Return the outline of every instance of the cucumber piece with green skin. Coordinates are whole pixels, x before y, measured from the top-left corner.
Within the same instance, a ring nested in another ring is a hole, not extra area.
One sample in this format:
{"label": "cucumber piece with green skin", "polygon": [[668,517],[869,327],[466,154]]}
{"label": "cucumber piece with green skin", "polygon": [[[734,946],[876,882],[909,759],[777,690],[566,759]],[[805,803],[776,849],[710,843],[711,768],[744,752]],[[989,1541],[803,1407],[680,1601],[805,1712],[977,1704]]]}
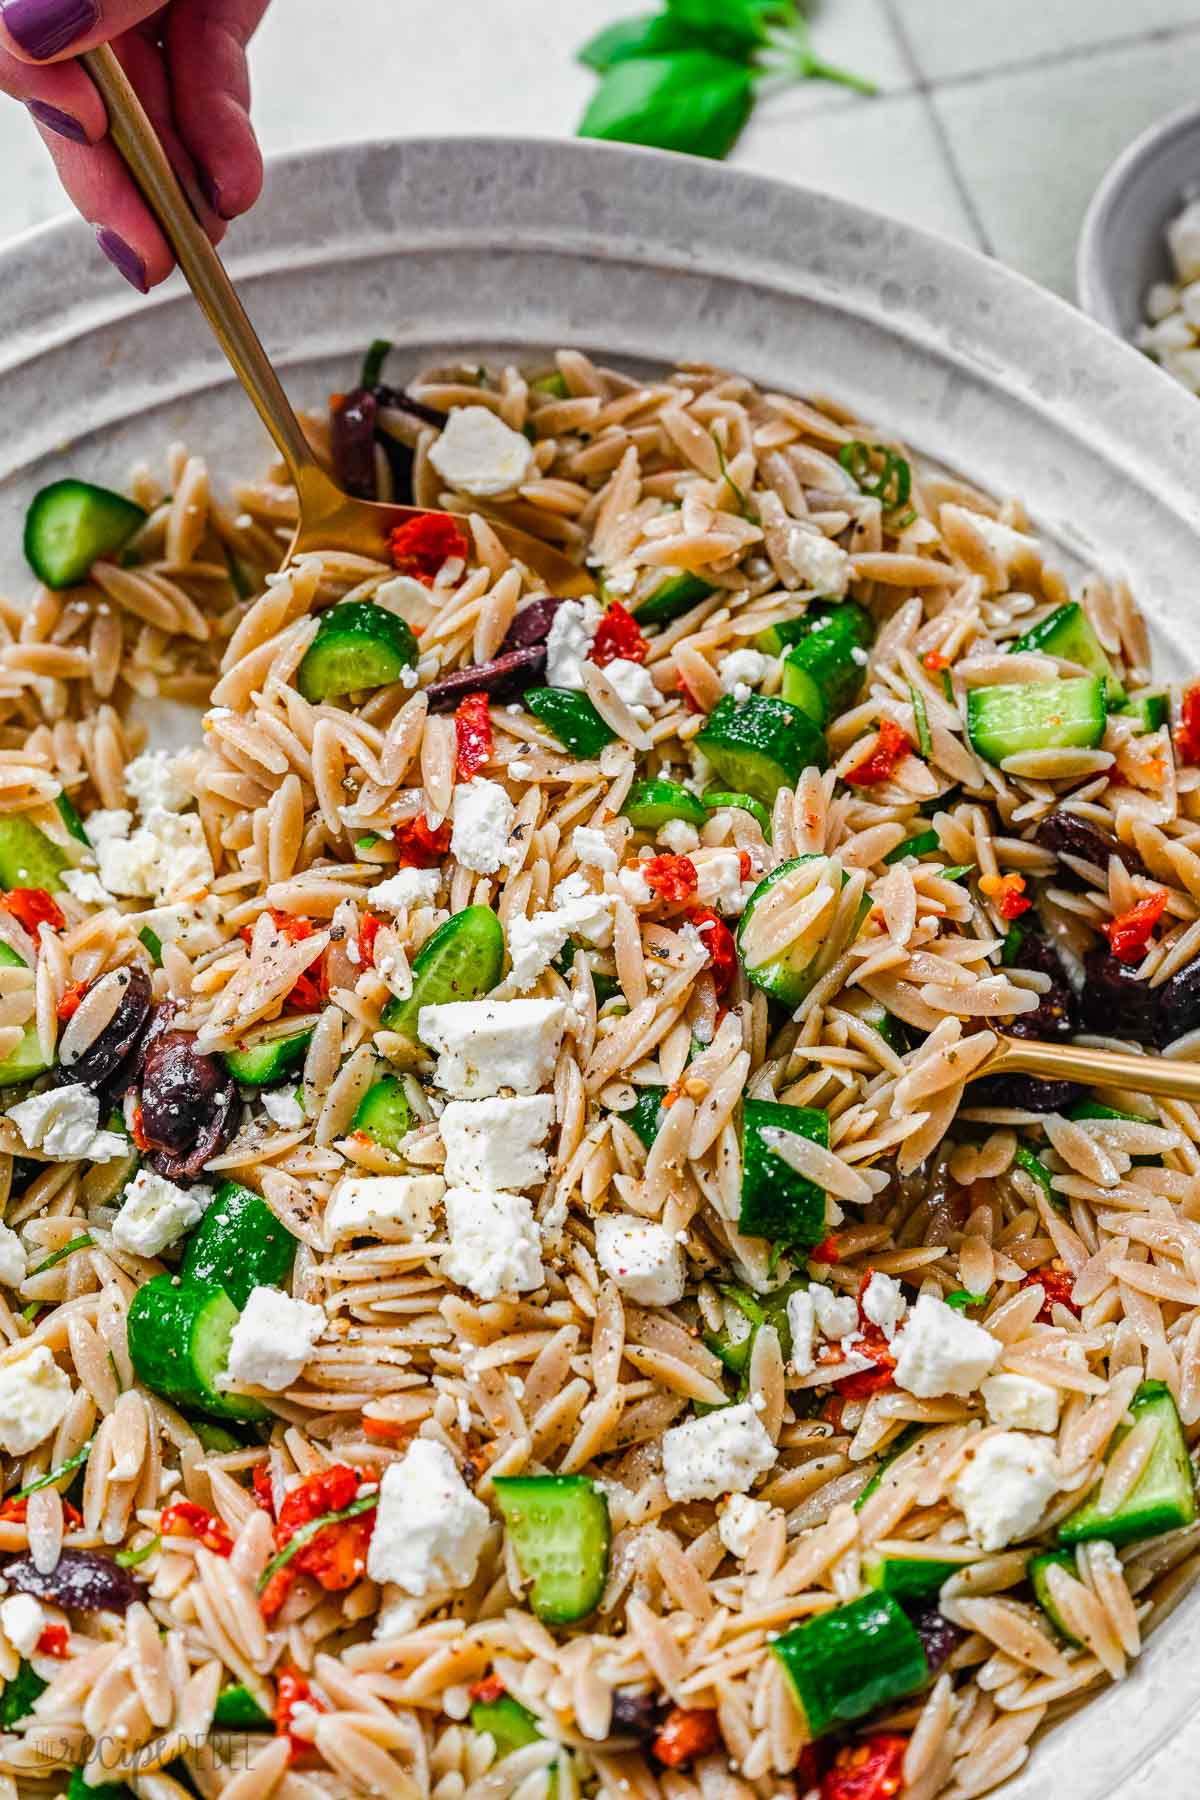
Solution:
{"label": "cucumber piece with green skin", "polygon": [[1075,601],[1060,606],[1019,638],[1013,646],[1014,652],[1033,651],[1057,657],[1075,664],[1105,681],[1109,707],[1118,707],[1125,699],[1124,690],[1083,608]]}
{"label": "cucumber piece with green skin", "polygon": [[212,1727],[243,1731],[273,1729],[273,1721],[260,1705],[249,1688],[242,1684],[236,1684],[223,1689],[217,1696],[212,1719]]}
{"label": "cucumber piece with green skin", "polygon": [[423,1006],[480,999],[498,985],[503,972],[505,939],[498,917],[487,905],[477,904],[450,918],[434,931],[412,963],[412,991],[405,1000],[394,997],[387,1002],[380,1017],[383,1027],[416,1040],[419,1012]]}
{"label": "cucumber piece with green skin", "polygon": [[1131,718],[1138,734],[1153,732],[1160,729],[1167,723],[1169,714],[1169,702],[1167,694],[1153,692],[1127,699],[1125,704],[1116,709],[1121,716]]}
{"label": "cucumber piece with green skin", "polygon": [[297,1242],[257,1193],[231,1180],[222,1183],[198,1224],[189,1235],[179,1274],[183,1282],[199,1286],[219,1284],[239,1310],[257,1286],[283,1287],[290,1278]]}
{"label": "cucumber piece with green skin", "polygon": [[818,1615],[772,1642],[771,1650],[781,1663],[813,1739],[918,1692],[930,1680],[928,1661],[918,1632],[895,1601],[886,1594],[869,1593],[846,1605]]}
{"label": "cucumber piece with green skin", "polygon": [[1080,1640],[1069,1631],[1057,1609],[1049,1589],[1048,1574],[1052,1568],[1060,1568],[1073,1577],[1077,1575],[1076,1559],[1072,1551],[1061,1550],[1041,1553],[1032,1557],[1027,1567],[1027,1574],[1038,1605],[1046,1615],[1056,1631],[1070,1646],[1082,1648]]}
{"label": "cucumber piece with green skin", "polygon": [[529,689],[524,696],[524,704],[575,758],[584,759],[595,757],[610,743],[616,740],[616,734],[602,717],[586,694],[576,689],[544,687]]}
{"label": "cucumber piece with green skin", "polygon": [[353,1118],[352,1130],[363,1133],[386,1149],[397,1153],[401,1142],[412,1128],[412,1111],[403,1082],[396,1076],[386,1076],[372,1084],[363,1097]]}
{"label": "cucumber piece with green skin", "polygon": [[[533,1714],[510,1694],[502,1693],[494,1700],[479,1700],[472,1703],[468,1719],[474,1731],[489,1733],[495,1745],[497,1762],[532,1743],[541,1741],[544,1736]],[[547,1800],[556,1800],[559,1791],[556,1766],[551,1764],[546,1792]]]}
{"label": "cucumber piece with green skin", "polygon": [[16,1674],[5,1682],[3,1693],[0,1697],[0,1729],[9,1730],[28,1715],[37,1700],[49,1684],[34,1671],[28,1660],[21,1659]]}
{"label": "cucumber piece with green skin", "polygon": [[[52,1065],[44,1057],[35,1023],[31,1022],[24,1026],[21,1040],[13,1051],[0,1062],[0,1088],[31,1080]],[[0,938],[0,967],[26,967],[24,960],[4,941]]]}
{"label": "cucumber piece with green skin", "polygon": [[[760,882],[751,895],[738,926],[736,940],[739,957],[748,980],[788,1006],[799,1006],[816,981],[816,960],[828,933],[828,920],[822,915],[813,927],[803,933],[780,955],[753,967],[748,961],[745,947],[756,908],[773,888],[820,854],[809,853],[781,864]],[[858,919],[859,927],[870,912],[872,901],[864,892]],[[842,886],[850,876],[843,870]]]}
{"label": "cucumber piece with green skin", "polygon": [[926,1557],[877,1554],[863,1559],[862,1576],[869,1587],[898,1601],[924,1599],[937,1592],[950,1577],[961,1570],[963,1563]]}
{"label": "cucumber piece with green skin", "polygon": [[139,1287],[130,1303],[127,1324],[128,1346],[135,1373],[148,1389],[177,1404],[221,1417],[261,1420],[272,1416],[257,1399],[224,1391],[218,1384],[227,1366],[230,1338],[238,1320],[238,1308],[221,1285],[203,1285],[163,1273]]}
{"label": "cucumber piece with green skin", "polygon": [[681,572],[662,581],[649,595],[633,608],[633,615],[641,626],[667,624],[689,611],[716,590],[696,574]]}
{"label": "cucumber piece with green skin", "polygon": [[829,1148],[829,1121],[825,1111],[754,1099],[744,1099],[742,1110],[742,1173],[739,1230],[743,1235],[768,1238],[774,1245],[812,1248],[826,1236],[826,1191],[796,1172],[762,1140],[762,1130],[768,1127],[790,1131],[822,1147]]}
{"label": "cucumber piece with green skin", "polygon": [[66,829],[75,839],[90,849],[91,845],[78,812],[65,790],[56,795],[55,805]]}
{"label": "cucumber piece with green skin", "polygon": [[27,560],[42,583],[53,589],[68,588],[83,581],[95,561],[118,552],[147,519],[146,511],[120,493],[67,477],[43,488],[34,496],[25,518],[24,551]]}
{"label": "cucumber piece with green skin", "polygon": [[661,777],[635,783],[621,811],[638,830],[655,831],[672,820],[681,820],[699,829],[707,823],[709,815],[702,801],[681,784]]}
{"label": "cucumber piece with green skin", "polygon": [[200,1441],[203,1448],[215,1454],[230,1454],[246,1449],[245,1443],[224,1427],[204,1418],[197,1417],[189,1419],[188,1423]]}
{"label": "cucumber piece with green skin", "polygon": [[227,1070],[241,1086],[265,1086],[279,1083],[288,1072],[302,1063],[312,1034],[312,1027],[299,1032],[222,1053]]}
{"label": "cucumber piece with green skin", "polygon": [[730,789],[743,791],[770,808],[780,787],[794,787],[807,767],[825,768],[828,759],[824,732],[798,707],[781,698],[756,695],[743,702],[728,694],[719,701],[694,741]]}
{"label": "cucumber piece with green skin", "polygon": [[570,1624],[593,1613],[603,1593],[608,1573],[611,1532],[607,1502],[602,1490],[586,1476],[496,1477],[494,1489],[521,1576],[530,1583],[529,1602],[536,1617],[547,1624]]}
{"label": "cucumber piece with green skin", "polygon": [[802,642],[815,630],[822,630],[828,621],[845,612],[848,616],[838,627],[839,634],[852,631],[860,648],[868,648],[874,639],[874,624],[869,615],[857,602],[815,597],[801,614],[779,621],[760,632],[754,640],[754,647],[768,655],[783,655]]}
{"label": "cucumber piece with green skin", "polygon": [[748,813],[760,827],[767,845],[772,843],[772,824],[769,812],[759,801],[747,794],[711,789],[702,796],[702,804],[708,812],[726,808],[741,809]]}
{"label": "cucumber piece with green skin", "polygon": [[[1197,1511],[1194,1478],[1179,1416],[1169,1389],[1160,1381],[1147,1381],[1137,1389],[1129,1409],[1134,1425],[1149,1417],[1157,1422],[1157,1438],[1143,1472],[1128,1495],[1114,1510],[1099,1507],[1099,1485],[1080,1506],[1058,1525],[1058,1543],[1065,1546],[1102,1539],[1118,1546],[1188,1526],[1195,1520]],[[1133,1427],[1120,1427],[1111,1440],[1110,1456]]]}
{"label": "cucumber piece with green skin", "polygon": [[634,1107],[620,1116],[634,1131],[647,1149],[651,1148],[662,1122],[662,1101],[667,1089],[660,1086],[649,1086],[641,1089]]}
{"label": "cucumber piece with green skin", "polygon": [[[723,1300],[733,1305],[746,1321],[748,1329],[744,1335],[735,1337],[726,1324],[719,1332],[706,1334],[704,1341],[731,1372],[742,1378],[746,1377],[758,1330],[764,1325],[770,1325],[776,1330],[785,1362],[791,1361],[792,1341],[787,1305],[792,1294],[809,1286],[807,1276],[796,1276],[774,1290],[758,1295],[736,1284],[723,1284],[718,1287]],[[738,1398],[745,1398],[744,1383],[739,1388]]]}
{"label": "cucumber piece with green skin", "polygon": [[301,661],[296,676],[296,686],[307,701],[317,703],[358,691],[378,688],[400,680],[403,670],[417,663],[418,645],[409,625],[396,614],[372,602],[349,602],[334,606],[322,616],[317,633]]}
{"label": "cucumber piece with green skin", "polygon": [[984,760],[999,766],[1009,757],[1036,750],[1098,747],[1104,735],[1106,716],[1105,681],[1098,677],[1082,677],[1063,680],[973,688],[967,692],[967,732],[973,748]]}
{"label": "cucumber piece with green skin", "polygon": [[874,628],[869,614],[853,600],[828,609],[809,609],[809,630],[788,650],[783,662],[781,691],[784,699],[800,706],[817,725],[822,726],[856,702],[864,684],[866,672],[865,651],[873,640]]}
{"label": "cucumber piece with green skin", "polygon": [[40,828],[21,815],[11,814],[0,818],[0,888],[6,890],[20,888],[56,891],[62,888],[61,872],[69,864],[69,857]]}

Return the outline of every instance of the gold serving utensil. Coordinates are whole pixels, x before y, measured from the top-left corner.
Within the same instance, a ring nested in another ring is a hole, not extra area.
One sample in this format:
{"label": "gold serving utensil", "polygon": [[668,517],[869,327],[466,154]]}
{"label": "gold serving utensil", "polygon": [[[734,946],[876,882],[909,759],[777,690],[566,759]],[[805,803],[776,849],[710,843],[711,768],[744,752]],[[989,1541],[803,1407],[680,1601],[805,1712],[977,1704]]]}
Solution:
{"label": "gold serving utensil", "polygon": [[998,1046],[990,1057],[968,1077],[968,1082],[996,1075],[1022,1075],[1094,1086],[1126,1088],[1136,1092],[1200,1102],[1200,1064],[1166,1058],[1147,1052],[1114,1052],[1070,1044],[1018,1039],[998,1033]]}
{"label": "gold serving utensil", "polygon": [[[374,502],[348,496],[337,487],[317,461],[262,344],[217,253],[193,213],[157,135],[112,49],[104,44],[81,57],[106,104],[110,137],[168,240],[190,288],[230,364],[278,448],[297,490],[300,521],[284,561],[302,552],[325,550],[345,551],[387,562],[389,532],[398,525],[433,509]],[[555,596],[572,597],[596,592],[591,577],[562,553],[529,533],[490,517],[487,522],[507,549],[545,582]]]}

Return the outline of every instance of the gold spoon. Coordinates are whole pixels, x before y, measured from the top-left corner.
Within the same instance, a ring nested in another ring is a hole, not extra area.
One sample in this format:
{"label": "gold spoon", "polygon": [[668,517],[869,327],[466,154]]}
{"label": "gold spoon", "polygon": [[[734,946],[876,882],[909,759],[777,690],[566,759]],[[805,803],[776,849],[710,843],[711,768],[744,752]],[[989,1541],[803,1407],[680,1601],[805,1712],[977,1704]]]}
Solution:
{"label": "gold spoon", "polygon": [[[435,509],[372,502],[344,494],[319,465],[274,370],[219,257],[193,213],[153,127],[111,47],[104,45],[84,54],[82,60],[105,102],[111,139],[168,240],[183,273],[218,342],[276,444],[296,487],[300,521],[284,561],[302,552],[328,550],[350,552],[387,562],[389,533],[395,526]],[[596,592],[591,577],[562,553],[528,533],[489,516],[488,523],[507,549],[562,598]]]}
{"label": "gold spoon", "polygon": [[1039,1042],[998,1034],[998,1047],[968,1078],[968,1082],[997,1075],[1027,1075],[1053,1081],[1068,1081],[1094,1086],[1125,1088],[1137,1092],[1200,1102],[1200,1064],[1164,1058],[1147,1051],[1114,1052],[1070,1044]]}

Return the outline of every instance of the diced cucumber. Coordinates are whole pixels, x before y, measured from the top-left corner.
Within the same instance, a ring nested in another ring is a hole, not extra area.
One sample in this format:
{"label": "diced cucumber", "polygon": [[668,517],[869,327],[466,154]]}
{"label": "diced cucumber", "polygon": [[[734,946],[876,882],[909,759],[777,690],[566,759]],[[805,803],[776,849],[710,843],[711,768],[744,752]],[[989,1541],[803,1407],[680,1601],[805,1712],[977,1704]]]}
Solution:
{"label": "diced cucumber", "polygon": [[1075,664],[1105,681],[1108,705],[1118,707],[1125,698],[1124,690],[1084,610],[1078,603],[1070,602],[1060,606],[1019,638],[1013,646],[1014,652],[1033,651],[1057,657]]}
{"label": "diced cucumber", "polygon": [[1081,1647],[1080,1640],[1069,1631],[1058,1612],[1049,1589],[1048,1573],[1051,1568],[1060,1568],[1073,1577],[1077,1575],[1075,1554],[1069,1549],[1042,1553],[1034,1556],[1029,1561],[1027,1572],[1037,1602],[1060,1636],[1071,1646]]}
{"label": "diced cucumber", "polygon": [[602,717],[586,693],[572,689],[544,687],[528,689],[524,697],[524,704],[575,758],[585,759],[594,757],[616,738],[616,734]]}
{"label": "diced cucumber", "polygon": [[447,920],[433,932],[412,963],[412,991],[406,999],[391,998],[380,1015],[383,1027],[416,1040],[419,1013],[422,1006],[480,999],[499,983],[503,970],[505,947],[503,930],[496,914],[487,905],[475,904]]}
{"label": "diced cucumber", "polygon": [[683,615],[714,591],[713,587],[699,576],[689,572],[682,572],[665,579],[644,599],[633,608],[633,615],[641,626],[666,624]]}
{"label": "diced cucumber", "polygon": [[798,707],[781,698],[756,695],[742,703],[729,694],[721,699],[694,740],[730,789],[743,791],[770,808],[780,787],[794,787],[807,767],[825,768],[828,752],[822,730]]}
{"label": "diced cucumber", "polygon": [[238,1309],[243,1307],[256,1286],[285,1286],[290,1276],[298,1243],[258,1194],[233,1181],[224,1181],[188,1239],[181,1267],[181,1280],[196,1285],[220,1284]]}
{"label": "diced cucumber", "polygon": [[317,632],[296,672],[296,684],[305,700],[316,703],[361,690],[375,689],[399,680],[403,670],[417,663],[418,645],[409,625],[400,616],[372,602],[353,601],[334,606],[322,616]]}
{"label": "diced cucumber", "polygon": [[1003,685],[969,689],[967,696],[967,732],[974,750],[987,761],[997,766],[1010,757],[1029,751],[1075,748],[1096,748],[1103,738],[1106,718],[1105,683],[1100,677],[1079,677],[1058,681]]}
{"label": "diced cucumber", "polygon": [[[736,935],[738,953],[748,980],[788,1006],[797,1007],[813,986],[816,978],[815,962],[828,935],[829,921],[824,915],[794,940],[782,954],[754,966],[749,962],[746,948],[755,911],[767,894],[815,859],[819,853],[810,853],[781,864],[758,884],[745,907]],[[873,902],[865,892],[859,912],[859,926],[865,919]],[[850,878],[842,871],[842,886]]]}
{"label": "diced cucumber", "polygon": [[[470,1724],[475,1731],[489,1733],[495,1745],[497,1762],[518,1750],[542,1739],[544,1735],[532,1713],[510,1694],[503,1693],[493,1700],[478,1700],[472,1703],[469,1714]],[[554,1800],[558,1792],[557,1772],[552,1764],[546,1800]]]}
{"label": "diced cucumber", "polygon": [[34,1671],[29,1661],[21,1658],[16,1674],[5,1682],[3,1692],[0,1696],[0,1729],[9,1730],[28,1715],[37,1700],[49,1684]]}
{"label": "diced cucumber", "polygon": [[223,1053],[223,1060],[229,1072],[241,1086],[264,1086],[279,1083],[288,1072],[302,1063],[312,1035],[312,1027],[287,1036],[278,1037]]}
{"label": "diced cucumber", "polygon": [[127,1324],[128,1346],[135,1373],[147,1388],[178,1405],[225,1417],[266,1420],[271,1414],[257,1400],[225,1391],[218,1385],[227,1365],[230,1341],[239,1310],[221,1285],[199,1286],[165,1273],[151,1279],[138,1289],[130,1302]]}
{"label": "diced cucumber", "polygon": [[530,385],[533,392],[550,396],[555,399],[564,399],[569,397],[569,390],[561,371],[556,370],[535,379]]}
{"label": "diced cucumber", "polygon": [[271,1729],[274,1725],[272,1719],[262,1708],[248,1687],[243,1684],[235,1684],[224,1689],[218,1694],[213,1713],[212,1724],[214,1728],[243,1731]]}
{"label": "diced cucumber", "polygon": [[1127,699],[1124,704],[1116,709],[1120,715],[1131,718],[1138,734],[1153,732],[1160,729],[1167,723],[1169,714],[1169,700],[1166,694],[1159,692],[1149,692]]}
{"label": "diced cucumber", "polygon": [[[21,1040],[13,1051],[0,1062],[0,1087],[12,1086],[32,1079],[50,1066],[43,1054],[35,1023],[31,1022],[24,1026]],[[0,938],[0,966],[25,967],[23,959],[4,941]]]}
{"label": "diced cucumber", "polygon": [[640,1089],[638,1099],[633,1108],[620,1115],[636,1134],[647,1149],[651,1146],[662,1123],[662,1101],[667,1089],[660,1086],[651,1086]]}
{"label": "diced cucumber", "polygon": [[95,560],[117,553],[146,520],[146,511],[119,493],[68,477],[43,488],[36,494],[27,512],[24,531],[24,552],[37,577],[51,589],[63,589],[83,582]]}
{"label": "diced cucumber", "polygon": [[635,783],[621,811],[638,830],[655,831],[672,820],[681,820],[699,829],[708,822],[708,813],[701,800],[681,784],[661,777]]}
{"label": "diced cucumber", "polygon": [[[1180,1420],[1170,1389],[1160,1381],[1146,1381],[1137,1389],[1129,1408],[1134,1424],[1148,1417],[1158,1422],[1156,1442],[1142,1474],[1122,1503],[1115,1510],[1102,1510],[1099,1504],[1099,1487],[1071,1514],[1059,1524],[1058,1543],[1067,1546],[1103,1538],[1118,1546],[1189,1526],[1197,1512],[1194,1478]],[[1132,1426],[1119,1428],[1112,1440],[1112,1450],[1117,1448]]]}
{"label": "diced cucumber", "polygon": [[16,888],[58,890],[62,888],[61,873],[70,859],[40,828],[21,815],[9,814],[0,818],[0,888],[7,890]]}
{"label": "diced cucumber", "polygon": [[531,1584],[529,1598],[534,1615],[544,1623],[568,1624],[588,1616],[599,1603],[607,1580],[611,1532],[606,1496],[587,1476],[496,1477],[495,1494],[521,1576]]}
{"label": "diced cucumber", "polygon": [[238,1452],[246,1447],[245,1443],[226,1427],[201,1417],[193,1417],[188,1422],[203,1447],[215,1455],[222,1455]]}
{"label": "diced cucumber", "polygon": [[742,1175],[739,1228],[744,1235],[765,1237],[776,1245],[811,1248],[826,1236],[826,1198],[825,1191],[795,1171],[763,1142],[761,1133],[765,1126],[792,1132],[828,1149],[829,1125],[827,1113],[820,1110],[755,1099],[745,1099],[742,1110]]}
{"label": "diced cucumber", "polygon": [[945,1582],[963,1566],[960,1562],[915,1555],[906,1556],[876,1554],[863,1558],[862,1577],[870,1587],[899,1601],[922,1599],[938,1591]]}
{"label": "diced cucumber", "polygon": [[817,1616],[775,1640],[770,1647],[784,1668],[812,1738],[818,1738],[840,1725],[848,1723],[918,1692],[929,1680],[929,1666],[919,1634],[896,1602],[887,1595],[873,1593]]}
{"label": "diced cucumber", "polygon": [[936,832],[932,830],[919,831],[905,840],[883,858],[885,864],[891,865],[910,857],[918,858],[925,855],[940,852],[940,841]]}
{"label": "diced cucumber", "polygon": [[867,648],[873,640],[874,626],[869,614],[855,602],[815,597],[803,613],[775,623],[757,634],[753,646],[767,655],[781,656],[806,639],[811,632],[824,626],[825,622],[849,607],[851,616],[846,624],[861,632],[865,629],[866,635],[861,638],[860,647]]}
{"label": "diced cucumber", "polygon": [[411,1108],[403,1081],[396,1076],[386,1076],[372,1084],[363,1097],[354,1116],[351,1129],[363,1133],[386,1149],[396,1152],[412,1127]]}
{"label": "diced cucumber", "polygon": [[55,806],[69,834],[90,849],[90,844],[80,815],[65,790],[56,795]]}
{"label": "diced cucumber", "polygon": [[836,606],[810,608],[805,620],[809,628],[786,653],[782,671],[782,698],[801,707],[816,724],[822,727],[857,700],[865,680],[866,667],[865,652],[873,640],[874,628],[870,615],[854,601],[846,601]]}
{"label": "diced cucumber", "polygon": [[710,789],[702,797],[702,802],[707,811],[712,812],[724,808],[736,808],[746,811],[759,826],[767,843],[772,844],[772,826],[770,813],[760,802],[747,794]]}

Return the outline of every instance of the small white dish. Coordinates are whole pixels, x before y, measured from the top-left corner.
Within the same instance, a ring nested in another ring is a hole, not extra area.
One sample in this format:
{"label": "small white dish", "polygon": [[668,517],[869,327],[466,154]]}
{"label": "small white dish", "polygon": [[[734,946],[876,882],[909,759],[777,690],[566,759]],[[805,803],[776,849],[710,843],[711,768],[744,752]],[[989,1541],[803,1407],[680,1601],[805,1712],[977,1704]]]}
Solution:
{"label": "small white dish", "polygon": [[1115,159],[1090,202],[1080,233],[1076,258],[1076,289],[1080,306],[1101,324],[1130,340],[1143,320],[1145,295],[1152,283],[1172,277],[1164,231],[1186,200],[1200,193],[1200,105],[1176,111],[1141,134]]}

